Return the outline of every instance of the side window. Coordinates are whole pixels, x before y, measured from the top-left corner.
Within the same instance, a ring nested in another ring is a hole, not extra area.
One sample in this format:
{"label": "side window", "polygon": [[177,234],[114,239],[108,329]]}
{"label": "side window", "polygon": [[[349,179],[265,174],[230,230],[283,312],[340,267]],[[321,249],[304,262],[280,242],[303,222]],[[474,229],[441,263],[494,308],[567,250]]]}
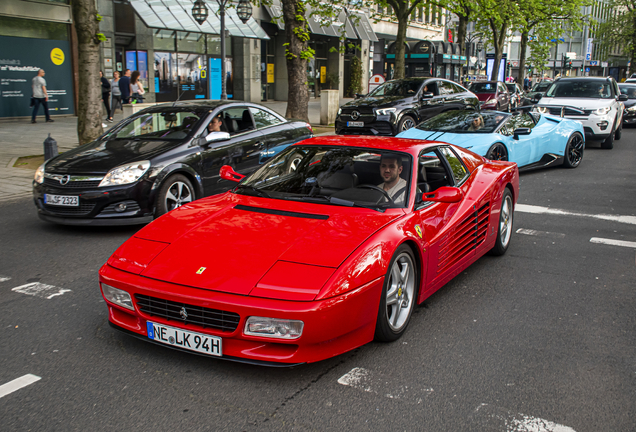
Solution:
{"label": "side window", "polygon": [[462,93],[467,91],[466,89],[456,84],[452,84],[453,88],[455,93]]}
{"label": "side window", "polygon": [[440,95],[446,95],[453,94],[454,90],[452,86],[449,82],[443,81],[439,81],[438,83],[439,91]]}
{"label": "side window", "polygon": [[259,129],[277,124],[283,122],[279,118],[268,112],[257,108],[250,107],[249,109],[251,112],[257,129]]}
{"label": "side window", "polygon": [[442,163],[440,153],[436,150],[431,150],[421,154],[418,159],[418,165],[417,182],[418,192],[425,193],[433,192],[440,187],[450,185],[450,177],[444,164]]}
{"label": "side window", "polygon": [[440,94],[438,90],[438,82],[434,81],[432,81],[427,83],[423,90],[425,92],[429,92],[433,93],[434,96],[438,96]]}
{"label": "side window", "polygon": [[228,131],[232,135],[245,132],[254,129],[254,124],[249,110],[245,107],[228,108],[222,112],[222,116],[224,129]]}
{"label": "side window", "polygon": [[499,129],[498,133],[506,136],[511,136],[513,135],[514,127],[514,122],[510,119],[506,121],[505,121],[503,125]]}
{"label": "side window", "polygon": [[517,128],[522,127],[532,128],[536,125],[535,124],[533,117],[528,113],[524,113],[517,116],[517,121],[516,126]]}
{"label": "side window", "polygon": [[464,165],[454,152],[448,147],[440,147],[440,150],[449,165],[451,170],[455,185],[458,186],[468,177],[468,172]]}

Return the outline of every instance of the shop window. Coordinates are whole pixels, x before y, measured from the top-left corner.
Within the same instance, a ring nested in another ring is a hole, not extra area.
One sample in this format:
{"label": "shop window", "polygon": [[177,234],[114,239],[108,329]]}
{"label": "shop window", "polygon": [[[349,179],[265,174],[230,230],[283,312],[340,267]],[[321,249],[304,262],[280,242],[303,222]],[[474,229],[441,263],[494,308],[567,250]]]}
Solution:
{"label": "shop window", "polygon": [[177,31],[177,50],[181,52],[190,52],[204,54],[205,52],[205,34],[200,33],[188,32],[183,32]]}
{"label": "shop window", "polygon": [[63,23],[58,23],[0,16],[0,36],[20,37],[29,38],[55,40],[68,40],[68,25]]}
{"label": "shop window", "polygon": [[117,2],[113,2],[114,7],[115,21],[115,32],[120,33],[135,34],[135,12],[132,6],[128,3]]}
{"label": "shop window", "polygon": [[153,35],[154,43],[154,48],[158,50],[165,50],[172,51],[176,50],[175,39],[175,31],[169,30],[156,30]]}
{"label": "shop window", "polygon": [[[221,40],[220,36],[216,35],[211,35],[207,34],[207,53],[213,55],[221,55]],[[226,37],[226,56],[231,56],[232,54],[231,37]]]}

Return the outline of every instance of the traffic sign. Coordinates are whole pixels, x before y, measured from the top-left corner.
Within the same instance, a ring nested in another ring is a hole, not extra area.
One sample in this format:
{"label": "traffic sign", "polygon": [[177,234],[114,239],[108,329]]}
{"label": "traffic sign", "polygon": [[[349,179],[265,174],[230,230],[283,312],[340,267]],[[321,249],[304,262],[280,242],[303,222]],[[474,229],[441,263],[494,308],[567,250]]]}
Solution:
{"label": "traffic sign", "polygon": [[586,67],[585,70],[585,72],[590,72],[590,68],[588,67]]}
{"label": "traffic sign", "polygon": [[590,53],[586,53],[585,59],[586,61],[590,61],[591,57],[591,54]]}
{"label": "traffic sign", "polygon": [[597,66],[599,65],[599,61],[590,61],[590,66]]}

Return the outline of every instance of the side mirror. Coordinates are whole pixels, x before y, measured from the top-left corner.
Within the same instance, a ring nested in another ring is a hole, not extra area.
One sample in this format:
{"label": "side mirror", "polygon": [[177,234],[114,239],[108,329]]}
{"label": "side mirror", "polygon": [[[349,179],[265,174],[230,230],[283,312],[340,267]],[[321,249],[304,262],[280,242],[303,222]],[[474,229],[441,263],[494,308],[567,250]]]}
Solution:
{"label": "side mirror", "polygon": [[618,98],[618,100],[623,102],[628,100],[628,95],[622,94],[620,94]]}
{"label": "side mirror", "polygon": [[532,101],[536,103],[539,102],[542,97],[542,94],[536,94],[532,97]]}
{"label": "side mirror", "polygon": [[434,94],[431,92],[423,92],[420,97],[420,99],[429,99],[434,97]]}
{"label": "side mirror", "polygon": [[232,167],[228,165],[225,165],[221,167],[220,172],[220,177],[223,179],[232,181],[236,182],[240,182],[245,176],[236,172]]}
{"label": "side mirror", "polygon": [[438,188],[435,192],[429,193],[424,193],[422,197],[422,201],[427,201],[449,203],[455,203],[460,201],[464,198],[464,193],[459,188],[446,186]]}
{"label": "side mirror", "polygon": [[230,139],[230,134],[227,132],[211,132],[204,138],[205,142],[203,144],[228,140]]}
{"label": "side mirror", "polygon": [[355,99],[366,97],[368,95],[364,94],[356,93],[354,96]]}
{"label": "side mirror", "polygon": [[514,134],[513,138],[516,140],[518,140],[520,135],[530,135],[531,133],[531,129],[526,127],[521,127],[523,128],[518,128],[514,130]]}

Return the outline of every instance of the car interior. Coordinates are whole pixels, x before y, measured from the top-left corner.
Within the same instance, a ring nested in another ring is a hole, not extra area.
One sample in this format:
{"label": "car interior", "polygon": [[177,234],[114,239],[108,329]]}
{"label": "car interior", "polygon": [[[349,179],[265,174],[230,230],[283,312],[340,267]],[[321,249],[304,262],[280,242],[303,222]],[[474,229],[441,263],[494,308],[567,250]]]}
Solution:
{"label": "car interior", "polygon": [[233,108],[224,110],[222,114],[223,118],[223,123],[220,130],[231,133],[229,135],[234,135],[255,129],[251,114],[248,108]]}
{"label": "car interior", "polygon": [[425,193],[429,193],[433,192],[439,188],[445,186],[451,186],[446,170],[437,154],[433,151],[421,155],[418,161],[418,192]]}

